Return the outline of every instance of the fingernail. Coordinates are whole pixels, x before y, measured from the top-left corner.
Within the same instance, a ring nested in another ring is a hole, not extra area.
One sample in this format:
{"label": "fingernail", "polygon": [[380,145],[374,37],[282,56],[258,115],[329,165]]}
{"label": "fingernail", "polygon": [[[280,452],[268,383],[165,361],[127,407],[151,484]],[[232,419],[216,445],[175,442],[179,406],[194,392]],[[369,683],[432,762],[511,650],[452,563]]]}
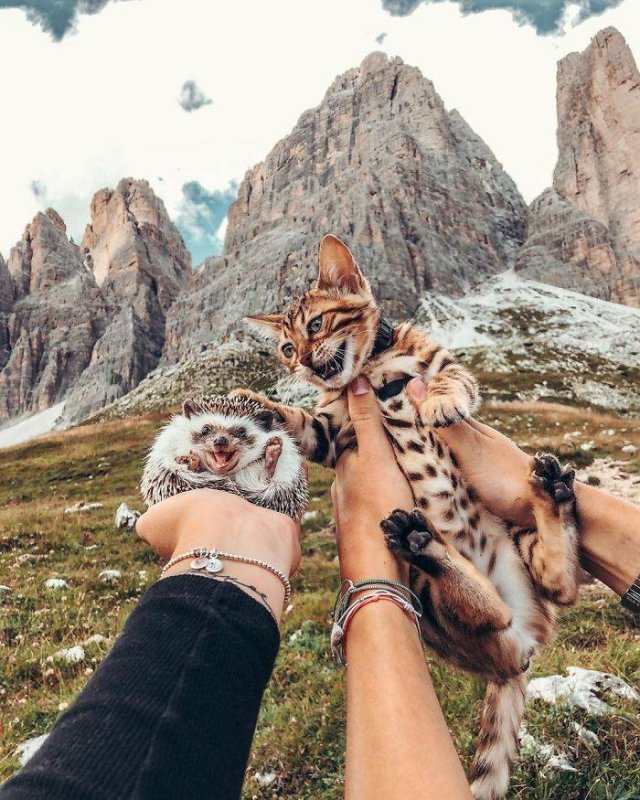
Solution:
{"label": "fingernail", "polygon": [[423,380],[419,378],[413,378],[409,383],[407,388],[409,393],[414,399],[419,400],[425,400],[427,393],[426,386]]}
{"label": "fingernail", "polygon": [[368,393],[370,384],[369,383],[365,376],[360,375],[350,384],[350,388],[353,394],[357,396],[363,395]]}

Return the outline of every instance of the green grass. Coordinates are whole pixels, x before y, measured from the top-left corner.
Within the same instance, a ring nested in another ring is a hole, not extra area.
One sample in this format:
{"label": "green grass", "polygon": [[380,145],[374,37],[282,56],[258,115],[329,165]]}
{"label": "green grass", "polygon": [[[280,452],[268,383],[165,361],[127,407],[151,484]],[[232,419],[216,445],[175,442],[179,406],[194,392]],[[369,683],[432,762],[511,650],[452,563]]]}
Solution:
{"label": "green grass", "polygon": [[[84,427],[40,441],[0,452],[0,581],[14,590],[0,595],[0,779],[6,778],[19,766],[13,754],[18,744],[49,729],[63,707],[73,699],[104,656],[137,600],[158,574],[158,563],[147,548],[127,533],[115,531],[112,522],[115,509],[122,500],[140,508],[137,486],[144,453],[160,418],[141,419]],[[331,530],[330,472],[315,467],[311,471],[311,509],[319,512],[305,526],[302,566],[294,582],[293,606],[282,625],[282,646],[273,678],[265,696],[245,787],[245,799],[285,797],[301,800],[335,800],[342,796],[344,737],[343,671],[331,662],[328,645],[329,616],[339,579]],[[536,703],[528,709],[528,728],[535,737],[569,751],[580,774],[545,772],[535,760],[525,760],[514,775],[512,796],[521,800],[561,798],[565,800],[622,800],[640,789],[640,729],[634,708],[618,704],[614,716],[598,718],[570,715],[563,709]],[[536,676],[562,672],[567,664],[610,671],[637,685],[640,675],[639,633],[614,597],[589,594],[563,615],[556,641],[535,664]],[[521,404],[517,406],[496,405],[485,412],[485,418],[530,450],[545,446],[584,463],[608,453],[628,462],[629,471],[639,470],[638,459],[620,453],[621,446],[630,441],[640,445],[640,424],[627,419],[587,414],[568,409]],[[428,656],[437,690],[466,767],[473,752],[482,684]],[[77,665],[48,660],[59,649],[79,644],[98,632],[110,641],[85,646],[86,659]],[[576,719],[598,734],[601,744],[596,750],[580,742],[570,724]],[[104,502],[103,509],[73,516],[63,514],[64,508],[80,500]],[[105,585],[97,576],[108,567],[122,570],[121,581]],[[65,590],[46,590],[42,584],[49,577],[64,577],[69,585]],[[277,778],[268,788],[260,787],[253,775],[273,771]],[[585,441],[595,442],[591,451],[580,448]]]}

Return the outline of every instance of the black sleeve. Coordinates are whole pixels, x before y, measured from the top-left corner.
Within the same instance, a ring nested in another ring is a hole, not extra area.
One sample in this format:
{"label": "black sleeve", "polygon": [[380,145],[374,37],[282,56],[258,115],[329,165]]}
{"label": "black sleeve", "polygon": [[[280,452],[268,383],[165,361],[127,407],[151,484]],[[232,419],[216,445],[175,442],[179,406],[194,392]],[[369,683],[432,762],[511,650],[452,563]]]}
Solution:
{"label": "black sleeve", "polygon": [[271,615],[261,604],[234,585],[192,575],[180,575],[161,580],[145,593],[107,658],[67,712],[58,721],[44,744],[24,768],[0,788],[0,800],[40,800],[189,799],[238,800],[262,696],[272,671],[279,644],[278,629]]}

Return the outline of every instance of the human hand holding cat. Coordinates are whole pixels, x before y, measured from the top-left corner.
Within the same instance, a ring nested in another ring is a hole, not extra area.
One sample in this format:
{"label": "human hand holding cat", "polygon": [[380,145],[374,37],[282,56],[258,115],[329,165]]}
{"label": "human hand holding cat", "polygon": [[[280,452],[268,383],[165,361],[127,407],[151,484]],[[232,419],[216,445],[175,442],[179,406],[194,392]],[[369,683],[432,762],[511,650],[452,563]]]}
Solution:
{"label": "human hand holding cat", "polygon": [[[468,418],[456,424],[435,429],[438,436],[453,452],[467,480],[487,508],[499,518],[524,526],[535,525],[531,506],[529,480],[531,469],[531,458],[504,435],[472,418]],[[426,398],[426,386],[420,378],[414,378],[407,386],[408,395],[417,409]]]}
{"label": "human hand holding cat", "polygon": [[414,501],[409,484],[397,465],[394,453],[382,425],[378,402],[367,379],[360,376],[348,390],[349,412],[358,442],[358,451],[347,450],[338,461],[332,491],[339,557],[342,578],[357,581],[373,577],[407,581],[408,567],[398,562],[387,546],[380,528],[380,521],[396,508],[412,509]]}

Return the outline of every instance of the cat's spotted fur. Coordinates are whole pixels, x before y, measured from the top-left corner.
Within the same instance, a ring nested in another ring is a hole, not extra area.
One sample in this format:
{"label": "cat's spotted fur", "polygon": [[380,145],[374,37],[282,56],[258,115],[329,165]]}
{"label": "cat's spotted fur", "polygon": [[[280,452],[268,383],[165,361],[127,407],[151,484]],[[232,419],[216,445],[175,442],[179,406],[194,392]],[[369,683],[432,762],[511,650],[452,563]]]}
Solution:
{"label": "cat's spotted fur", "polygon": [[[397,460],[412,486],[416,508],[411,514],[397,510],[381,523],[390,547],[411,564],[411,581],[425,608],[422,628],[425,642],[449,662],[488,680],[476,755],[472,768],[472,788],[475,798],[500,798],[507,792],[510,767],[518,752],[518,733],[525,703],[526,673],[531,657],[553,634],[554,606],[573,604],[577,593],[577,557],[573,470],[563,469],[553,456],[541,454],[531,462],[531,500],[538,529],[531,531],[514,531],[484,508],[459,471],[455,457],[434,433],[435,427],[450,425],[471,415],[479,402],[475,379],[435,342],[406,322],[393,330],[386,342],[380,342],[380,314],[367,283],[345,244],[330,235],[321,243],[319,285],[294,302],[284,314],[249,318],[278,341],[281,359],[291,372],[323,389],[315,414],[278,404],[270,404],[290,427],[309,459],[332,467],[343,449],[355,446],[355,437],[346,406],[345,387],[359,373],[366,374],[378,396],[387,433],[395,451]],[[417,375],[427,383],[427,395],[417,415],[405,391],[406,382]]]}

